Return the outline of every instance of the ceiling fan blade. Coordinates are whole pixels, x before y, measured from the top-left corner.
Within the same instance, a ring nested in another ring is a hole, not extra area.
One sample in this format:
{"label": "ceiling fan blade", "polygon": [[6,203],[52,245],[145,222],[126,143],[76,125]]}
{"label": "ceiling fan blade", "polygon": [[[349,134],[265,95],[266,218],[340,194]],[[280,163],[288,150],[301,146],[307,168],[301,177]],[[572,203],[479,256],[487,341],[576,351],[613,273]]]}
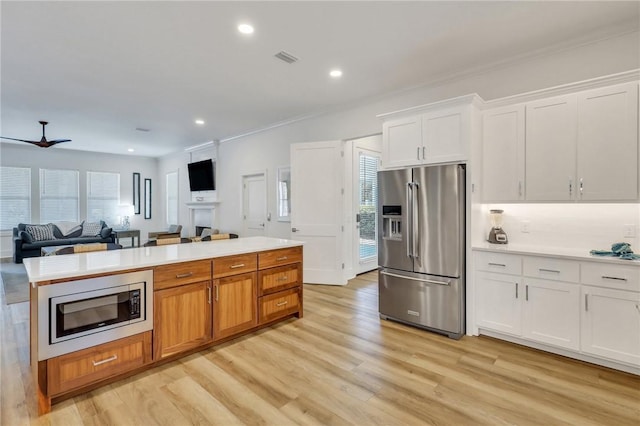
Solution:
{"label": "ceiling fan blade", "polygon": [[19,139],[14,138],[4,137],[0,136],[0,138],[4,139],[17,141],[29,143],[37,143],[40,141],[35,141]]}
{"label": "ceiling fan blade", "polygon": [[70,142],[72,140],[68,139],[58,139],[54,140],[48,141],[49,144],[54,144],[66,142]]}

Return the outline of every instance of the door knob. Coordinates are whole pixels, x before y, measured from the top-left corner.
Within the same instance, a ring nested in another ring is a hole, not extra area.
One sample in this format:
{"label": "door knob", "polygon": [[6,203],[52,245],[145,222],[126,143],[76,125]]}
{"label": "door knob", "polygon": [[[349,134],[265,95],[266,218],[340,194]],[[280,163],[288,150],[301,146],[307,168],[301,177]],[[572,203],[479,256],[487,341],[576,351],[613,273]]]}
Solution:
{"label": "door knob", "polygon": [[263,227],[266,225],[263,223],[261,223],[260,226]]}
{"label": "door knob", "polygon": [[294,227],[290,230],[293,232],[297,232],[300,231],[296,228]]}

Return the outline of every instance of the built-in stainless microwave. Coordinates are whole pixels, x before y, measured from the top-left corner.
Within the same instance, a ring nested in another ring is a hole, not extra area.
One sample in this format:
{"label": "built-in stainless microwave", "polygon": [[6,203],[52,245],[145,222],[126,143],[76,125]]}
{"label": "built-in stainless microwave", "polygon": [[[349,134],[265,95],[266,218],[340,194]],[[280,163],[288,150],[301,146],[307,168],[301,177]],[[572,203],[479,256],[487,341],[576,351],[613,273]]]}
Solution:
{"label": "built-in stainless microwave", "polygon": [[141,271],[41,286],[38,290],[39,307],[38,311],[39,331],[39,361],[153,329],[153,271]]}

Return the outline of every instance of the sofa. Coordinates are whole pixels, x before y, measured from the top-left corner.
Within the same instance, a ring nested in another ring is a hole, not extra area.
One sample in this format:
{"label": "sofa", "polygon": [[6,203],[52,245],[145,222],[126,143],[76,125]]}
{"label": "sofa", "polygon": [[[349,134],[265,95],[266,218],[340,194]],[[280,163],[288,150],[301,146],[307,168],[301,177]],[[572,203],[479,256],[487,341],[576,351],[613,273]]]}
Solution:
{"label": "sofa", "polygon": [[20,223],[17,227],[13,228],[13,241],[14,245],[13,261],[16,263],[23,263],[24,258],[40,256],[42,247],[95,243],[115,243],[115,236],[110,228],[104,221],[96,222],[88,222],[84,221],[80,223],[62,222],[54,224],[52,223],[42,225]]}

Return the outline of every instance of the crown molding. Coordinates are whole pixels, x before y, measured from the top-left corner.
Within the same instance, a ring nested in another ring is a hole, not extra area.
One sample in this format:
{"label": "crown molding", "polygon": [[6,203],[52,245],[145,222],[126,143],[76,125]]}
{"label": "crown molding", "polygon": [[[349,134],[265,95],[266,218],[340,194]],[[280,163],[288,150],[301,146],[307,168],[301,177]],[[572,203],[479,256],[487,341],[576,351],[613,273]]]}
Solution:
{"label": "crown molding", "polygon": [[384,120],[398,116],[413,113],[419,113],[433,110],[462,105],[473,105],[480,108],[484,103],[481,97],[474,93],[452,98],[412,107],[376,115],[377,118]]}
{"label": "crown molding", "polygon": [[556,96],[602,87],[632,82],[637,82],[640,78],[640,68],[628,71],[570,83],[551,87],[487,101],[484,102],[483,109],[495,108],[520,103]]}

